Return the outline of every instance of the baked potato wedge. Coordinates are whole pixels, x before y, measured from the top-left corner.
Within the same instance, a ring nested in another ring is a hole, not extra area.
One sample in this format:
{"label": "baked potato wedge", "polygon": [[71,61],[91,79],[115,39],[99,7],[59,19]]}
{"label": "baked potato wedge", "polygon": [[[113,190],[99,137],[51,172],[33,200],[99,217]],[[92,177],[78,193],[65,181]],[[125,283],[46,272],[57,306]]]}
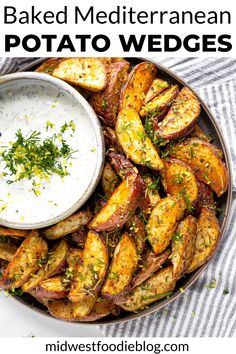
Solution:
{"label": "baked potato wedge", "polygon": [[75,303],[84,300],[88,297],[92,295],[96,295],[100,289],[105,278],[107,272],[109,261],[109,257],[108,253],[107,246],[103,238],[97,233],[93,231],[89,231],[82,254],[82,264],[79,264],[77,268],[74,276],[72,281],[71,288],[69,294],[69,300]]}
{"label": "baked potato wedge", "polygon": [[120,184],[115,190],[105,205],[101,210],[92,220],[89,224],[89,228],[94,230],[98,232],[103,231],[111,232],[123,226],[128,219],[132,216],[138,206],[140,196],[142,192],[142,185],[140,177],[137,173],[130,173]]}
{"label": "baked potato wedge", "polygon": [[195,124],[194,128],[193,129],[190,134],[190,137],[193,138],[197,138],[205,141],[209,143],[211,142],[211,138],[205,134],[205,133],[198,124]]}
{"label": "baked potato wedge", "polygon": [[138,286],[134,289],[132,291],[128,296],[127,300],[120,305],[125,310],[131,312],[140,310],[144,308],[148,305],[154,302],[163,298],[171,295],[175,287],[175,281],[173,277],[173,269],[172,265],[162,269],[144,282]]}
{"label": "baked potato wedge", "polygon": [[69,217],[55,225],[43,231],[43,235],[48,239],[50,240],[54,240],[62,237],[73,232],[77,231],[80,227],[88,224],[92,216],[91,212],[88,210],[82,210]]}
{"label": "baked potato wedge", "polygon": [[80,247],[83,248],[84,246],[85,241],[87,236],[87,231],[86,226],[81,226],[77,231],[73,232],[67,236],[68,240]]}
{"label": "baked potato wedge", "polygon": [[169,87],[169,83],[166,81],[160,78],[155,78],[157,79],[154,79],[146,95],[144,102],[145,104],[147,103],[162,92],[163,91]]}
{"label": "baked potato wedge", "polygon": [[11,261],[5,269],[2,275],[0,286],[5,289],[13,288],[17,288],[21,286],[28,281],[32,274],[34,274],[39,269],[40,265],[40,260],[44,259],[47,254],[48,250],[47,244],[39,235],[37,231],[32,231],[29,236],[25,239],[17,250],[13,257]]}
{"label": "baked potato wedge", "polygon": [[65,300],[58,300],[48,301],[47,306],[49,313],[54,317],[61,320],[71,322],[76,322],[77,320],[74,316],[73,312],[74,310],[74,304],[67,299]]}
{"label": "baked potato wedge", "polygon": [[145,99],[147,93],[154,79],[157,72],[156,66],[152,63],[142,62],[134,67],[130,74],[126,83],[121,92],[120,98],[119,109],[121,110],[127,108],[131,108],[139,112],[142,106]]}
{"label": "baked potato wedge", "polygon": [[167,159],[164,161],[165,167],[161,173],[162,179],[162,183],[164,187],[167,194],[176,197],[183,195],[185,202],[189,205],[186,205],[187,208],[195,205],[198,198],[198,186],[197,181],[193,172],[189,166],[182,161],[178,159]]}
{"label": "baked potato wedge", "polygon": [[162,119],[169,109],[170,106],[178,94],[179,90],[177,85],[173,85],[162,92],[147,103],[143,106],[142,107],[139,113],[142,118],[147,117],[153,119],[154,117],[157,122]]}
{"label": "baked potato wedge", "polygon": [[197,202],[195,206],[195,211],[198,216],[201,212],[201,209],[204,207],[208,207],[213,209],[215,208],[215,204],[214,199],[213,192],[205,183],[198,181],[197,180],[198,188],[198,195]]}
{"label": "baked potato wedge", "polygon": [[58,275],[42,281],[36,288],[35,291],[36,295],[40,298],[55,299],[62,299],[66,298],[68,294],[68,290],[66,284],[65,282],[64,284],[64,279],[63,275]]}
{"label": "baked potato wedge", "polygon": [[40,65],[35,71],[38,72],[52,75],[53,72],[55,68],[57,68],[60,63],[66,59],[64,58],[49,58]]}
{"label": "baked potato wedge", "polygon": [[97,300],[97,296],[91,295],[87,297],[85,297],[87,298],[77,303],[73,303],[73,314],[74,318],[79,320],[89,315],[90,311],[91,312],[95,305]]}
{"label": "baked potato wedge", "polygon": [[28,292],[32,290],[38,286],[43,280],[51,277],[60,273],[65,270],[67,262],[68,250],[69,250],[67,242],[65,240],[61,240],[56,244],[54,246],[50,252],[49,252],[47,261],[41,264],[39,269],[37,273],[32,275],[30,279],[25,283],[22,285],[22,289],[24,292]]}
{"label": "baked potato wedge", "polygon": [[86,322],[90,322],[95,321],[107,316],[111,313],[115,314],[117,313],[117,309],[116,305],[103,298],[99,298],[96,303],[91,312],[90,311],[88,315],[81,316],[80,319],[81,321]]}
{"label": "baked potato wedge", "polygon": [[171,107],[167,114],[164,118],[162,122],[158,126],[158,132],[157,130],[158,137],[164,140],[173,140],[182,138],[186,136],[193,128],[199,116],[200,112],[200,104],[195,94],[187,87],[181,88],[181,90],[176,99],[171,106]]}
{"label": "baked potato wedge", "polygon": [[125,225],[126,229],[132,237],[134,241],[139,255],[141,255],[145,248],[146,235],[145,224],[143,220],[137,215],[133,215],[126,223]]}
{"label": "baked potato wedge", "polygon": [[57,78],[64,80],[71,84],[76,85],[93,92],[97,92],[102,90],[106,87],[107,79],[105,67],[102,62],[98,59],[94,58],[71,58],[63,60],[53,71],[52,75]]}
{"label": "baked potato wedge", "polygon": [[195,246],[197,227],[197,220],[192,216],[188,216],[180,222],[177,228],[175,233],[172,237],[172,245],[171,243],[172,250],[171,259],[173,266],[173,276],[176,281],[182,277],[190,265],[192,261],[195,250]]}
{"label": "baked potato wedge", "polygon": [[195,270],[199,268],[199,267],[207,262],[214,252],[217,246],[220,239],[220,229],[218,219],[216,218],[215,211],[209,208],[203,207],[200,216],[198,220],[197,234],[196,235],[195,250],[192,261],[190,265],[187,270],[187,273],[193,272]]}
{"label": "baked potato wedge", "polygon": [[155,207],[153,208],[146,227],[147,237],[153,249],[155,254],[161,254],[168,247],[171,242],[172,236],[176,229],[179,222],[183,216],[186,207],[184,201],[181,199],[168,196],[159,201]]}
{"label": "baked potato wedge", "polygon": [[71,248],[68,255],[67,259],[68,267],[71,271],[76,271],[77,268],[79,264],[82,264],[82,250],[80,249],[75,248]]}
{"label": "baked potato wedge", "polygon": [[0,259],[2,260],[11,261],[13,257],[16,252],[18,247],[12,242],[4,242],[0,241]]}
{"label": "baked potato wedge", "polygon": [[113,193],[115,189],[119,183],[119,179],[112,167],[109,163],[106,163],[104,167],[101,180],[102,186],[104,192],[106,197],[109,198]]}
{"label": "baked potato wedge", "polygon": [[15,237],[24,238],[29,236],[30,232],[29,230],[20,230],[16,229],[8,228],[1,226],[0,227],[0,236],[6,236],[4,237],[10,236]]}
{"label": "baked potato wedge", "polygon": [[162,267],[163,264],[167,261],[171,254],[171,250],[167,248],[162,254],[158,255],[157,255],[151,250],[147,250],[146,254],[143,257],[143,259],[140,268],[141,268],[137,274],[133,279],[131,284],[133,289],[141,284],[149,278]]}
{"label": "baked potato wedge", "polygon": [[158,191],[159,177],[155,178],[155,177],[145,173],[145,174],[142,175],[142,177],[145,183],[146,187],[146,192],[145,190],[146,198],[147,196],[151,207],[154,207],[157,203],[157,202],[161,200],[161,198]]}
{"label": "baked potato wedge", "polygon": [[228,173],[225,165],[216,153],[213,145],[202,140],[194,138],[190,138],[178,143],[172,148],[171,155],[172,157],[180,159],[190,166],[194,173],[195,173],[196,179],[206,184],[216,193],[218,197],[225,193],[227,189],[228,183]]}
{"label": "baked potato wedge", "polygon": [[107,73],[107,84],[104,90],[98,93],[93,94],[92,98],[91,98],[90,102],[96,113],[101,117],[105,124],[111,127],[115,126],[116,119],[118,112],[119,101],[121,89],[125,82],[127,81],[130,64],[129,62],[123,60],[115,63],[111,63],[111,64],[107,66],[106,75]]}
{"label": "baked potato wedge", "polygon": [[152,143],[146,132],[139,116],[137,112],[133,109],[127,108],[120,111],[118,115],[115,129],[118,140],[128,158],[129,158],[134,162],[141,165],[149,167],[155,170],[159,170],[163,168],[163,163],[156,149]]}
{"label": "baked potato wedge", "polygon": [[130,172],[134,172],[138,173],[138,171],[137,169],[129,159],[123,155],[123,154],[115,152],[111,152],[108,154],[111,165],[113,166],[116,172],[121,179],[124,179]]}
{"label": "baked potato wedge", "polygon": [[117,246],[115,250],[110,268],[104,284],[102,288],[102,295],[109,300],[111,300],[117,304],[123,301],[123,300],[129,291],[129,286],[131,282],[134,273],[138,265],[138,253],[135,244],[127,232],[125,232],[122,236],[121,240]]}

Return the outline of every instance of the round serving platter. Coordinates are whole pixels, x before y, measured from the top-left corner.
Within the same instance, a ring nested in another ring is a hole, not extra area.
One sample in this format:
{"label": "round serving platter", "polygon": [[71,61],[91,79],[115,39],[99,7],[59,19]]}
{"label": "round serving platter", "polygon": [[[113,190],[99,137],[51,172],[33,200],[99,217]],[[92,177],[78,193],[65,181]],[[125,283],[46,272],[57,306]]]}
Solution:
{"label": "round serving platter", "polygon": [[[223,238],[225,235],[230,216],[232,197],[232,172],[229,154],[225,141],[214,117],[203,101],[195,91],[186,83],[171,71],[153,60],[145,58],[126,58],[133,65],[137,64],[143,61],[148,61],[156,65],[158,69],[158,76],[168,79],[172,82],[177,84],[181,87],[186,86],[190,88],[196,95],[201,105],[201,113],[198,122],[200,126],[213,140],[215,145],[223,151],[226,167],[229,173],[229,181],[228,188],[225,194],[218,199],[218,203],[220,210],[218,214],[218,218],[221,229],[221,237]],[[159,301],[142,310],[137,313],[130,313],[122,311],[118,316],[109,316],[94,322],[73,322],[76,326],[80,323],[87,325],[102,325],[122,323],[153,313],[161,309],[175,300],[181,295],[183,291],[190,287],[199,277],[204,271],[211,260],[194,272],[184,277],[177,284],[176,289],[171,297]],[[51,316],[44,307],[38,303],[34,302],[32,297],[24,293],[21,297],[14,297],[15,300],[37,312],[45,316],[52,318],[57,321],[59,320]],[[48,58],[44,58],[42,59],[38,59],[21,69],[20,71],[32,71]],[[220,251],[220,245],[215,253]]]}

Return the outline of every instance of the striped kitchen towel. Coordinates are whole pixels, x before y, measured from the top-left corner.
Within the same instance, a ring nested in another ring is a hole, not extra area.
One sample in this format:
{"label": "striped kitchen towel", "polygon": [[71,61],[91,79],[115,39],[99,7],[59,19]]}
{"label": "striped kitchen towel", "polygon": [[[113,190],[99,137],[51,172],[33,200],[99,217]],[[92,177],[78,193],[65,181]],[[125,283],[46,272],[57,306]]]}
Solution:
{"label": "striped kitchen towel", "polygon": [[[119,325],[100,326],[102,333],[107,336],[122,337],[138,337],[142,336],[159,337],[178,337],[182,336],[195,337],[229,337],[236,336],[236,242],[235,238],[236,232],[236,174],[234,170],[233,182],[234,198],[228,231],[221,243],[219,250],[197,282],[193,285],[175,301],[161,310],[151,315]],[[195,89],[214,114],[224,136],[230,152],[233,170],[236,164],[236,59],[232,58],[167,58],[163,59],[155,58],[154,59],[172,70]],[[4,74],[16,70],[29,63],[30,58],[0,58],[0,73]]]}

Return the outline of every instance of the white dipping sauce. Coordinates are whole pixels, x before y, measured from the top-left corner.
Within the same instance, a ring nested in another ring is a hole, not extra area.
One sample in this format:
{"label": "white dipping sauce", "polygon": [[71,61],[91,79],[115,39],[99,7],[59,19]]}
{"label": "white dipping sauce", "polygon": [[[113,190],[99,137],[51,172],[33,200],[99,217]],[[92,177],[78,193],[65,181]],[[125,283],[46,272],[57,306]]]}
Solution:
{"label": "white dipping sauce", "polygon": [[[71,148],[76,151],[67,165],[68,175],[62,178],[55,174],[49,177],[49,181],[42,180],[40,187],[41,194],[37,196],[32,190],[32,181],[25,179],[7,185],[8,176],[3,176],[5,164],[0,155],[0,224],[18,223],[27,228],[27,224],[41,223],[47,221],[49,225],[51,220],[68,211],[84,194],[92,180],[97,163],[97,137],[88,114],[80,103],[69,93],[58,88],[51,83],[32,79],[25,79],[12,82],[0,83],[0,145],[8,148],[12,146],[8,143],[16,140],[15,133],[20,129],[24,138],[29,136],[34,131],[41,133],[41,141],[55,133],[59,133],[62,126],[71,121],[75,122],[74,133],[71,128],[66,130],[62,137]],[[54,128],[45,129],[49,120]]]}

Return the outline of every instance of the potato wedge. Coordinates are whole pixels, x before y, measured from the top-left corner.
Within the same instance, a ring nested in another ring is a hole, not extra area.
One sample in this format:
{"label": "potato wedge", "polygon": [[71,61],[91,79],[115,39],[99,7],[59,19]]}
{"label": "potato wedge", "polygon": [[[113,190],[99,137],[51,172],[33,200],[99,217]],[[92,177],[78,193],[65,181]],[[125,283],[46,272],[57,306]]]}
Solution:
{"label": "potato wedge", "polygon": [[129,62],[123,60],[115,63],[113,63],[107,66],[106,75],[107,73],[107,84],[104,90],[101,92],[93,94],[90,102],[96,113],[101,117],[105,124],[111,127],[115,127],[116,118],[117,118],[119,102],[120,94],[121,89],[124,83],[127,81],[130,64]]}
{"label": "potato wedge", "polygon": [[181,90],[173,104],[165,117],[161,123],[158,124],[159,128],[157,132],[159,138],[166,140],[172,140],[179,139],[184,137],[191,131],[195,124],[199,116],[200,112],[200,104],[195,94],[187,87],[181,88]]}
{"label": "potato wedge", "polygon": [[119,142],[128,158],[129,158],[134,162],[141,165],[149,167],[155,170],[159,170],[163,168],[163,163],[159,156],[158,152],[147,135],[138,114],[135,110],[129,108],[127,109],[122,109],[119,113],[116,124],[116,134],[118,138]]}
{"label": "potato wedge", "polygon": [[0,241],[0,259],[8,261],[11,261],[13,257],[16,252],[18,247],[13,243],[11,242],[4,242]]}
{"label": "potato wedge", "polygon": [[107,272],[109,261],[109,257],[107,247],[105,242],[102,237],[97,233],[93,231],[89,231],[82,254],[82,264],[79,264],[76,271],[71,285],[71,289],[69,293],[69,299],[73,302],[79,302],[83,300],[92,295],[96,295],[100,289]]}
{"label": "potato wedge", "polygon": [[146,227],[147,236],[148,240],[152,246],[155,254],[159,254],[163,253],[165,249],[169,246],[170,242],[179,222],[183,216],[185,209],[185,204],[182,199],[178,199],[168,196],[157,203],[157,205],[153,209],[150,216],[148,223]]}
{"label": "potato wedge", "polygon": [[25,239],[17,250],[13,258],[4,271],[2,275],[1,282],[0,286],[5,289],[13,288],[17,288],[23,285],[31,276],[33,274],[38,270],[40,266],[40,262],[46,255],[48,251],[48,247],[46,242],[40,237],[37,231],[32,231],[30,235]]}
{"label": "potato wedge", "polygon": [[159,94],[159,95],[155,97],[143,106],[142,107],[139,113],[142,118],[147,117],[151,118],[151,119],[155,118],[157,122],[162,119],[169,109],[170,106],[178,94],[179,90],[177,85],[173,85]]}
{"label": "potato wedge", "polygon": [[155,78],[157,79],[154,79],[146,95],[144,102],[145,104],[161,93],[163,91],[169,87],[169,83],[166,81],[160,78]]}
{"label": "potato wedge", "polygon": [[198,185],[194,174],[190,167],[182,161],[178,159],[169,159],[164,161],[165,167],[161,173],[163,185],[167,194],[177,197],[179,196],[183,196],[186,203],[187,203],[186,207],[188,208],[195,205],[198,197]]}
{"label": "potato wedge", "polygon": [[48,302],[47,305],[48,310],[51,315],[56,318],[64,321],[75,322],[78,320],[75,318],[73,313],[74,309],[74,304],[68,300],[54,300]]}
{"label": "potato wedge", "polygon": [[82,251],[81,249],[71,248],[70,250],[67,258],[68,268],[72,271],[76,270],[79,264],[82,264]]}
{"label": "potato wedge", "polygon": [[143,220],[137,215],[133,215],[126,223],[125,225],[126,229],[132,237],[134,241],[139,255],[141,255],[145,248],[146,235],[145,224]]}
{"label": "potato wedge", "polygon": [[188,216],[180,222],[177,228],[175,233],[172,237],[172,250],[171,259],[173,266],[173,276],[176,281],[182,277],[190,265],[192,261],[195,250],[195,246],[197,227],[197,220],[192,216]]}
{"label": "potato wedge", "polygon": [[146,306],[154,302],[163,298],[171,295],[175,287],[175,281],[173,277],[173,266],[169,266],[163,269],[162,269],[133,290],[128,296],[127,300],[123,303],[121,305],[122,308],[127,311],[131,311],[131,312],[143,309]]}
{"label": "potato wedge", "polygon": [[132,215],[135,211],[138,205],[140,196],[142,192],[142,185],[140,177],[137,173],[130,173],[121,183],[115,190],[105,205],[89,224],[89,228],[94,230],[98,232],[103,231],[111,232],[123,226],[125,223]]}
{"label": "potato wedge", "polygon": [[207,184],[219,197],[226,192],[228,184],[228,173],[226,169],[225,165],[218,156],[215,151],[212,144],[206,142],[202,140],[198,139],[189,138],[175,145],[172,149],[171,155],[172,157],[180,159],[190,166],[198,180]]}
{"label": "potato wedge", "polygon": [[91,295],[87,297],[85,297],[87,298],[77,303],[73,303],[73,314],[74,318],[80,320],[89,315],[95,305],[97,300],[97,296]]}
{"label": "potato wedge", "polygon": [[36,288],[35,291],[36,291],[36,295],[40,298],[55,299],[62,299],[66,298],[68,294],[68,290],[65,284],[64,283],[64,279],[63,275],[58,275],[42,281]]}
{"label": "potato wedge", "polygon": [[200,216],[198,220],[198,225],[195,246],[195,250],[193,258],[191,263],[188,269],[187,268],[187,273],[193,272],[195,270],[199,268],[199,267],[207,262],[214,252],[217,246],[220,239],[220,230],[219,223],[216,217],[214,210],[204,207],[203,206]]}
{"label": "potato wedge", "polygon": [[108,163],[106,163],[103,170],[101,181],[103,189],[104,192],[106,197],[109,198],[113,193],[118,184],[119,184],[119,180],[111,165]]}
{"label": "potato wedge", "polygon": [[52,74],[53,76],[66,81],[72,84],[80,86],[85,89],[90,91],[97,92],[103,90],[107,84],[107,80],[105,67],[99,59],[93,58],[70,58],[65,60],[64,60],[53,70]]}
{"label": "potato wedge", "polygon": [[65,270],[66,265],[67,261],[68,250],[69,250],[67,243],[65,240],[61,240],[61,241],[57,243],[49,253],[47,261],[43,264],[41,264],[41,266],[37,273],[32,275],[30,279],[24,284],[22,285],[22,289],[24,292],[28,292],[37,287],[39,283],[45,279],[49,278],[60,273]]}
{"label": "potato wedge", "polygon": [[146,193],[148,197],[150,204],[151,207],[154,207],[161,199],[161,198],[158,191],[157,184],[157,182],[159,181],[155,180],[154,176],[152,176],[148,174],[143,174],[142,177],[146,185]]}
{"label": "potato wedge", "polygon": [[60,63],[66,59],[64,58],[49,58],[40,65],[35,71],[38,72],[52,75],[53,72],[55,68],[57,68]]}
{"label": "potato wedge", "polygon": [[108,154],[110,161],[111,165],[113,166],[116,172],[121,179],[124,179],[130,172],[134,172],[138,173],[138,171],[137,169],[130,160],[126,158],[123,154],[115,152],[111,152]]}
{"label": "potato wedge", "polygon": [[138,112],[139,112],[142,106],[145,99],[147,93],[154,79],[157,72],[156,66],[152,63],[142,62],[134,67],[127,80],[126,84],[122,90],[120,98],[120,103],[119,108],[120,110],[126,108],[132,108]]}
{"label": "potato wedge", "polygon": [[198,187],[198,195],[197,202],[195,207],[195,211],[198,216],[201,212],[201,209],[204,207],[208,207],[214,209],[216,204],[215,204],[213,195],[213,191],[204,183],[199,181],[197,181]]}
{"label": "potato wedge", "polygon": [[205,133],[198,124],[195,124],[195,125],[192,131],[191,132],[190,137],[193,138],[197,138],[205,141],[209,143],[211,142],[211,138],[205,134]]}
{"label": "potato wedge", "polygon": [[48,239],[54,240],[62,237],[73,232],[78,230],[80,227],[88,224],[92,216],[91,212],[88,210],[82,210],[84,211],[80,211],[64,220],[53,226],[43,231],[43,235]]}
{"label": "potato wedge", "polygon": [[28,236],[29,236],[30,232],[29,230],[20,230],[8,228],[0,226],[0,236],[6,236],[6,237],[8,236],[24,238]]}
{"label": "potato wedge", "polygon": [[82,248],[84,247],[84,245],[87,235],[87,231],[86,226],[81,226],[77,231],[73,232],[70,234],[68,236],[69,241],[71,241],[77,245],[75,246],[78,246]]}
{"label": "potato wedge", "polygon": [[96,321],[102,318],[107,316],[111,313],[116,313],[117,308],[116,305],[103,298],[99,298],[96,303],[92,310],[89,314],[82,317],[80,317],[80,320],[84,322],[89,322]]}
{"label": "potato wedge", "polygon": [[153,275],[156,271],[160,269],[165,262],[167,261],[171,254],[171,251],[172,250],[168,249],[159,255],[156,255],[152,250],[148,250],[144,256],[141,265],[140,270],[137,274],[133,279],[131,284],[133,289],[141,284]]}
{"label": "potato wedge", "polygon": [[104,284],[102,288],[102,295],[106,298],[112,301],[117,304],[122,301],[129,291],[129,286],[131,282],[134,273],[137,267],[138,263],[138,254],[136,246],[127,232],[125,232],[122,236],[121,240],[117,246],[114,253],[112,262],[106,279]]}

